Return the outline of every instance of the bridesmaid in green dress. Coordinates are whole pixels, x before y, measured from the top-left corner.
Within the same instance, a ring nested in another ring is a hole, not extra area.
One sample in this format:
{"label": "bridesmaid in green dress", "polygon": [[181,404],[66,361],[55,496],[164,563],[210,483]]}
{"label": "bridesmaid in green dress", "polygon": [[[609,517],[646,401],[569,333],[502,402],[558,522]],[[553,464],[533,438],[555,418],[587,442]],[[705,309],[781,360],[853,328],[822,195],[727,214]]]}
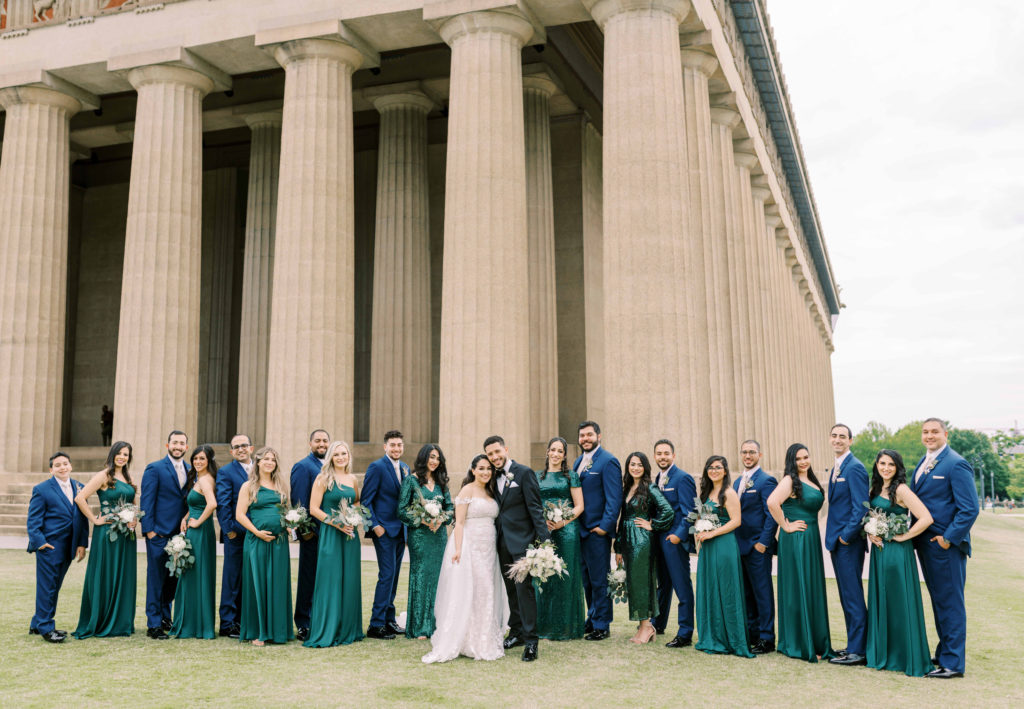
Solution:
{"label": "bridesmaid in green dress", "polygon": [[264,447],[256,452],[249,478],[240,488],[235,515],[238,523],[248,531],[243,544],[242,583],[242,603],[240,619],[240,642],[250,641],[255,646],[263,646],[266,642],[283,643],[293,639],[292,609],[288,537],[282,526],[279,505],[289,501],[289,486],[287,476],[280,470],[277,452],[269,447]]}
{"label": "bridesmaid in green dress", "polygon": [[433,635],[435,628],[434,604],[437,586],[447,540],[446,526],[440,523],[417,522],[408,509],[418,497],[424,500],[436,499],[453,522],[454,506],[450,496],[445,458],[440,448],[432,444],[426,444],[420,450],[414,463],[413,474],[406,477],[402,484],[398,504],[398,517],[407,527],[407,543],[410,555],[410,571],[405,634],[407,638],[426,639]]}
{"label": "bridesmaid in green dress", "polygon": [[868,603],[867,664],[872,668],[904,672],[907,676],[923,676],[933,669],[926,633],[918,569],[912,539],[925,531],[933,523],[932,515],[906,483],[906,471],[901,455],[893,450],[883,449],[877,454],[872,473],[870,493],[871,506],[890,514],[912,515],[914,523],[906,533],[895,536],[888,543],[873,535],[866,535],[871,545]]}
{"label": "bridesmaid in green dress", "polygon": [[88,498],[95,492],[98,496],[102,512],[123,502],[135,503],[137,489],[131,480],[129,469],[132,458],[132,447],[127,442],[119,441],[112,445],[103,469],[91,478],[75,497],[75,504],[94,525],[91,546],[84,583],[79,622],[74,634],[75,638],[129,636],[134,632],[137,558],[135,539],[119,535],[114,541],[109,541],[106,514],[96,517],[88,503]]}
{"label": "bridesmaid in green dress", "polygon": [[793,444],[787,450],[783,477],[766,503],[780,529],[778,547],[778,636],[777,651],[792,657],[812,662],[833,656],[828,621],[822,548],[818,520],[818,514],[824,502],[824,492],[811,467],[808,449],[801,444]]}
{"label": "bridesmaid in green dress", "polygon": [[312,487],[310,499],[310,514],[322,523],[318,546],[317,566],[311,610],[309,636],[303,643],[304,647],[322,648],[348,644],[363,639],[361,600],[361,552],[360,543],[353,526],[326,522],[326,518],[338,510],[344,500],[349,505],[359,502],[358,482],[351,471],[351,453],[347,443],[335,441],[330,446],[325,456],[323,465]]}
{"label": "bridesmaid in green dress", "polygon": [[654,639],[656,631],[649,619],[658,613],[657,594],[657,570],[652,547],[654,542],[653,531],[662,531],[669,528],[675,513],[659,489],[651,484],[651,467],[648,459],[644,453],[637,451],[627,457],[625,466],[628,475],[624,476],[623,492],[624,502],[614,542],[617,563],[626,562],[628,603],[630,619],[640,621],[637,630],[630,642],[644,644]]}
{"label": "bridesmaid in green dress", "polygon": [[696,598],[696,615],[698,638],[695,648],[711,654],[732,654],[749,658],[755,657],[748,646],[746,627],[747,622],[741,558],[734,532],[741,524],[741,508],[738,494],[732,489],[727,460],[722,456],[715,455],[707,458],[699,484],[699,495],[702,503],[710,502],[722,524],[713,530],[697,532],[695,539],[699,545]]}
{"label": "bridesmaid in green dress", "polygon": [[581,550],[578,520],[584,509],[583,497],[579,475],[567,466],[567,442],[562,437],[555,437],[548,442],[545,470],[537,472],[542,502],[567,502],[572,508],[571,519],[547,523],[558,554],[566,563],[569,575],[550,578],[537,593],[537,632],[539,637],[551,640],[567,640],[583,638],[585,619]]}
{"label": "bridesmaid in green dress", "polygon": [[170,635],[180,638],[214,639],[217,635],[215,630],[216,614],[215,590],[216,582],[216,545],[213,518],[217,505],[215,494],[215,479],[217,468],[212,447],[208,445],[201,445],[192,452],[186,487],[191,489],[186,497],[188,511],[181,524],[181,531],[191,543],[195,561],[192,567],[184,571],[178,581],[175,594],[173,626]]}

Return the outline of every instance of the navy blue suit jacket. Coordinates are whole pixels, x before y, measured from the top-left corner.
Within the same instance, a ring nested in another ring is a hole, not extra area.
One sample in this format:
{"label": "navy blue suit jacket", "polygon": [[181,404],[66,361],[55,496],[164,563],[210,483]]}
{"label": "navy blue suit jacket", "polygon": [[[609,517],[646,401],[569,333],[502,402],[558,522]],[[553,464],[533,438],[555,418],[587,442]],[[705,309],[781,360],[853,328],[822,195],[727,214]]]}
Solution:
{"label": "navy blue suit jacket", "polygon": [[667,481],[661,491],[666,500],[673,509],[674,515],[672,524],[668,530],[657,533],[660,538],[675,534],[681,540],[680,545],[687,549],[689,553],[694,553],[694,542],[688,531],[690,524],[685,517],[694,509],[696,494],[696,483],[692,476],[673,464],[667,472]]}
{"label": "navy blue suit jacket", "polygon": [[221,541],[225,540],[228,533],[233,532],[243,537],[247,530],[236,521],[235,514],[240,488],[249,478],[242,464],[234,460],[217,471],[216,481],[217,517],[220,525]]}
{"label": "navy blue suit jacket", "polygon": [[[142,533],[155,532],[158,536],[169,537],[180,532],[180,523],[187,510],[185,499],[188,491],[185,487],[179,487],[178,476],[170,459],[166,456],[158,460],[150,463],[146,466],[141,483],[140,509],[146,513],[141,519]],[[188,463],[183,461],[186,474],[190,469]]]}
{"label": "navy blue suit jacket", "polygon": [[[590,469],[579,472],[584,500],[584,509],[581,522],[582,526],[580,531],[581,537],[587,537],[593,527],[600,527],[609,536],[614,536],[622,504],[623,490],[621,463],[603,447],[599,447],[592,457]],[[578,468],[583,456],[579,456],[573,464],[574,471]]]}
{"label": "navy blue suit jacket", "polygon": [[979,513],[979,502],[975,486],[973,468],[963,457],[947,446],[939,455],[930,473],[922,476],[920,481],[916,481],[917,471],[925,459],[920,460],[910,481],[910,487],[933,516],[933,524],[917,539],[926,540],[938,534],[967,555],[971,555],[970,529]]}
{"label": "navy blue suit jacket", "polygon": [[868,510],[863,503],[869,500],[869,478],[864,465],[852,453],[843,460],[838,476],[834,482],[830,474],[827,488],[828,506],[825,543],[828,551],[835,551],[841,537],[847,544],[860,539],[861,521]]}
{"label": "navy blue suit jacket", "polygon": [[741,525],[734,531],[741,555],[747,555],[758,542],[767,547],[766,553],[770,553],[774,550],[777,525],[774,519],[768,511],[767,500],[777,487],[778,481],[760,468],[749,478],[749,487],[740,492],[741,475],[732,485],[739,498],[741,510]]}
{"label": "navy blue suit jacket", "polygon": [[[321,471],[324,461],[311,453],[293,465],[290,475],[290,497],[292,505],[301,505],[309,511],[312,486],[316,478]],[[315,529],[319,531],[320,522],[311,516],[314,521]]]}
{"label": "navy blue suit jacket", "polygon": [[[77,547],[88,547],[89,522],[77,505],[69,501],[55,478],[51,478],[33,487],[27,519],[28,546],[27,551],[32,554],[45,544],[50,544],[58,550],[70,535],[72,542],[71,548],[72,554]],[[85,486],[81,483],[71,478],[72,489],[75,496]]]}
{"label": "navy blue suit jacket", "polygon": [[[389,537],[397,537],[404,534],[404,526],[398,516],[398,502],[401,485],[396,475],[392,461],[385,455],[369,465],[364,478],[359,501],[370,510],[372,519],[371,528],[366,530],[365,537],[372,538],[376,536],[372,531],[373,527],[382,526]],[[399,462],[403,481],[409,473],[409,467],[404,463]]]}

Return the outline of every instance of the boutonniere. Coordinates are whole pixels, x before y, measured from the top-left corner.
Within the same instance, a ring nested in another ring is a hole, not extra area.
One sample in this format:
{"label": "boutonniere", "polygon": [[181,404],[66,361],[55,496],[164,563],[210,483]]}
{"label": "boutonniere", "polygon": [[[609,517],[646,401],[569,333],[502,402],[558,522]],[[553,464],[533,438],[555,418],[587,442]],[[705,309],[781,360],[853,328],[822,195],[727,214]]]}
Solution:
{"label": "boutonniere", "polygon": [[754,485],[752,478],[747,480],[744,489],[747,490],[751,489],[755,486]]}
{"label": "boutonniere", "polygon": [[933,469],[936,465],[937,461],[938,460],[934,459],[927,464],[923,473],[924,475],[928,475]]}
{"label": "boutonniere", "polygon": [[585,473],[589,471],[592,467],[593,466],[593,462],[592,461],[588,461],[584,468],[582,472]]}
{"label": "boutonniere", "polygon": [[511,470],[510,470],[505,473],[505,474],[507,481],[511,483],[514,479],[514,475]]}

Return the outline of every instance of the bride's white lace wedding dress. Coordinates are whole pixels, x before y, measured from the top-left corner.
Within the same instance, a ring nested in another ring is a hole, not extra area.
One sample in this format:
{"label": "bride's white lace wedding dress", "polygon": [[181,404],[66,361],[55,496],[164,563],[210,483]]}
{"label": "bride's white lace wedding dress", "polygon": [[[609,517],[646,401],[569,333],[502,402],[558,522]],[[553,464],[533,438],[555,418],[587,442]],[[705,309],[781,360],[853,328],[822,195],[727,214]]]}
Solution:
{"label": "bride's white lace wedding dress", "polygon": [[498,512],[498,503],[493,499],[481,497],[461,498],[455,500],[456,505],[468,503],[460,562],[454,565],[451,560],[455,550],[455,534],[449,536],[440,573],[435,602],[436,629],[431,638],[432,650],[421,659],[425,663],[445,662],[461,655],[480,660],[495,660],[504,656],[503,638],[508,618],[508,606],[496,550],[496,531],[495,522]]}

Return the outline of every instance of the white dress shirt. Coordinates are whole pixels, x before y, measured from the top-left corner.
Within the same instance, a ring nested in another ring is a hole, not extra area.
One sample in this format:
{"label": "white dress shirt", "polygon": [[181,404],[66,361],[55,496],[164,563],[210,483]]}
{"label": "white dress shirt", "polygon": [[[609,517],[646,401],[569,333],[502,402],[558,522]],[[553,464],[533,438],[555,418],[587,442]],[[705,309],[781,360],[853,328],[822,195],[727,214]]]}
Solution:
{"label": "white dress shirt", "polygon": [[739,490],[739,494],[741,494],[745,491],[747,483],[754,474],[761,468],[758,464],[755,468],[749,470],[745,470],[741,476],[740,481]]}
{"label": "white dress shirt", "polygon": [[842,464],[848,456],[852,454],[850,450],[847,450],[843,455],[835,459],[834,466],[831,477],[833,483],[837,480],[840,470]]}
{"label": "white dress shirt", "polygon": [[74,504],[74,493],[72,484],[70,479],[64,480],[54,477],[54,478],[58,483],[70,503]]}
{"label": "white dress shirt", "polygon": [[915,483],[919,482],[935,459],[944,451],[948,444],[947,444],[936,451],[927,453],[924,461],[919,468],[914,480]]}
{"label": "white dress shirt", "polygon": [[511,458],[507,458],[503,467],[499,474],[497,485],[499,494],[503,494],[506,481],[506,476],[511,466],[512,462]]}
{"label": "white dress shirt", "polygon": [[600,448],[600,444],[598,444],[592,451],[584,452],[581,458],[581,460],[576,472],[580,474],[590,465],[594,456]]}
{"label": "white dress shirt", "polygon": [[171,462],[177,474],[179,488],[183,488],[187,479],[184,464],[181,459],[175,459],[168,454],[168,458]]}

